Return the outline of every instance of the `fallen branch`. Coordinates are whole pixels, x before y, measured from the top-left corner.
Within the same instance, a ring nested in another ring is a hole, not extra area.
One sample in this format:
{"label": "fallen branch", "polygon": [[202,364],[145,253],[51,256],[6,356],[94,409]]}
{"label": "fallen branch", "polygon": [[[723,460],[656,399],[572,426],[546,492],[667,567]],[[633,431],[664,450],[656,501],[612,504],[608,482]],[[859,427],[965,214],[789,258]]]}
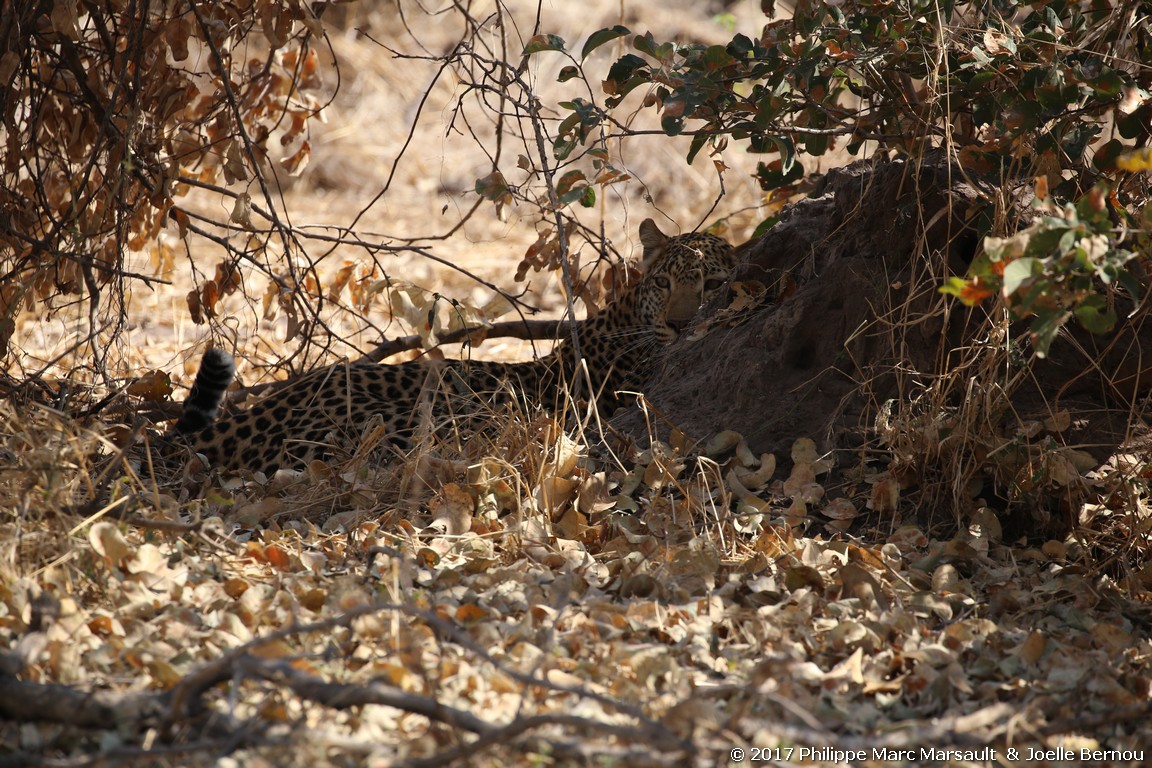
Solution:
{"label": "fallen branch", "polygon": [[[261,680],[292,691],[298,698],[329,708],[342,710],[374,703],[426,717],[430,721],[475,734],[478,738],[424,759],[413,760],[410,765],[443,765],[498,744],[507,744],[528,733],[552,726],[583,736],[603,736],[624,744],[646,744],[665,754],[693,755],[693,744],[676,736],[672,730],[638,713],[637,725],[611,723],[561,712],[517,717],[504,725],[493,723],[462,709],[441,703],[435,697],[415,695],[378,682],[362,684],[333,683],[293,667],[289,659],[266,659],[253,653],[261,646],[287,636],[321,632],[337,626],[349,626],[355,618],[378,611],[399,610],[418,620],[431,621],[441,636],[467,639],[433,614],[390,603],[379,603],[354,609],[331,619],[282,629],[246,643],[184,676],[170,691],[141,693],[85,692],[68,685],[20,681],[12,674],[0,674],[0,715],[17,722],[53,722],[94,729],[112,729],[129,732],[162,723],[166,732],[189,736],[189,720],[214,724],[212,736],[221,736],[235,729],[236,724],[221,728],[230,719],[212,711],[201,699],[203,694],[224,681]],[[632,710],[629,706],[593,692],[554,684],[532,675],[515,674],[525,685],[594,699],[620,712]],[[576,755],[582,751],[580,739],[570,743],[549,735],[554,753]],[[499,663],[484,653],[486,660]]]}
{"label": "fallen branch", "polygon": [[478,734],[491,734],[497,727],[467,711],[442,704],[434,698],[409,694],[395,688],[375,682],[364,684],[331,683],[296,669],[286,661],[246,655],[234,660],[234,670],[250,678],[260,679],[290,689],[300,698],[328,707],[341,710],[371,704],[387,706],[424,716],[430,720]]}
{"label": "fallen branch", "polygon": [[[439,340],[441,344],[459,343],[468,339],[481,332],[484,339],[493,338],[511,338],[529,340],[553,340],[569,333],[571,327],[569,323],[556,320],[518,320],[498,323],[488,326],[465,327],[442,335]],[[410,335],[382,342],[358,362],[379,362],[390,356],[405,351],[421,348],[423,339],[418,335]]]}
{"label": "fallen branch", "polygon": [[108,691],[84,691],[65,684],[39,683],[20,680],[8,674],[0,674],[0,717],[16,722],[52,722],[85,728],[114,729],[122,722],[153,720],[163,714],[167,707],[162,693],[119,693]]}

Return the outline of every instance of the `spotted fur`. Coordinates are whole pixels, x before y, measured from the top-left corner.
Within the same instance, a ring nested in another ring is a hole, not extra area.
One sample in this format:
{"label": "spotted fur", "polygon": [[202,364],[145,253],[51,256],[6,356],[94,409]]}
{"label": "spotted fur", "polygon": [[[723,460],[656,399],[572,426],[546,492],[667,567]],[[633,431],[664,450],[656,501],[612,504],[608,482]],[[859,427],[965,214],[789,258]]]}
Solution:
{"label": "spotted fur", "polygon": [[182,434],[194,434],[203,430],[215,421],[228,388],[234,377],[236,368],[234,360],[224,350],[213,348],[205,352],[188,398],[184,401],[182,414],[175,427],[175,431]]}
{"label": "spotted fur", "polygon": [[182,416],[173,429],[193,451],[204,454],[213,465],[267,472],[332,454],[331,444],[354,445],[371,419],[381,416],[388,442],[402,453],[412,447],[424,414],[432,413],[433,430],[465,425],[486,407],[516,397],[554,410],[577,379],[604,412],[615,408],[619,391],[637,391],[652,373],[656,352],[677,338],[705,302],[729,279],[735,263],[731,246],[719,237],[697,233],[668,237],[649,218],[640,225],[643,280],[607,307],[578,325],[578,347],[584,364],[578,365],[570,340],[557,344],[551,355],[524,364],[483,361],[415,361],[395,365],[339,364],[304,374],[242,412],[214,421],[235,368],[231,357],[217,349],[206,352]]}

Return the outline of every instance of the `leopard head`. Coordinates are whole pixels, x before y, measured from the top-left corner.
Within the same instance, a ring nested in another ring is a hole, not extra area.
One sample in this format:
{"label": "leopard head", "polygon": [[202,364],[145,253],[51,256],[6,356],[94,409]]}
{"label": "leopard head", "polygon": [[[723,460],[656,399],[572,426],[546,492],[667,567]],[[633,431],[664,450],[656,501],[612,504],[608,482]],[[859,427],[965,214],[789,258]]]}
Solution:
{"label": "leopard head", "polygon": [[[721,290],[735,269],[734,251],[726,241],[714,235],[699,233],[670,236],[664,234],[649,218],[640,225],[640,238],[644,251],[641,265],[643,278],[622,296],[581,325],[580,352],[592,377],[593,389],[603,395],[618,391],[636,391],[651,377],[660,350],[678,339],[703,305]],[[569,368],[572,356],[566,345],[561,345],[554,354],[559,355],[569,376],[574,372]]]}
{"label": "leopard head", "polygon": [[705,233],[692,233],[674,236],[665,235],[651,218],[640,224],[639,232],[644,251],[641,265],[644,276],[635,293],[637,301],[634,324],[650,327],[662,344],[669,344],[678,338],[698,312],[727,282],[736,266],[732,247],[720,237]]}

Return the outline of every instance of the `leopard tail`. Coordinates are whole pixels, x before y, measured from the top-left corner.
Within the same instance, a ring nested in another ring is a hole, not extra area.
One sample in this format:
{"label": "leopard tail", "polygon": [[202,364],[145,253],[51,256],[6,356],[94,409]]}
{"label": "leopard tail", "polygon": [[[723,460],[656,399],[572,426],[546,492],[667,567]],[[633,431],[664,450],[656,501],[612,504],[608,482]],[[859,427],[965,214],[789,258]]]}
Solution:
{"label": "leopard tail", "polygon": [[199,432],[214,422],[218,414],[227,390],[235,375],[236,367],[233,358],[224,350],[217,348],[210,348],[204,353],[190,393],[183,406],[183,412],[174,428],[177,433],[190,434]]}

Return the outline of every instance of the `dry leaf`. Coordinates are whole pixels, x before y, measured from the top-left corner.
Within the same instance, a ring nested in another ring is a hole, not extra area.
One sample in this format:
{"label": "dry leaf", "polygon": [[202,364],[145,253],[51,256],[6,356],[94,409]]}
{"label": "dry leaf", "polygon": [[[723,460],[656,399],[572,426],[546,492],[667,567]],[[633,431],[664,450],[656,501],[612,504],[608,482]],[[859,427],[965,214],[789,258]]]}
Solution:
{"label": "dry leaf", "polygon": [[456,609],[455,619],[462,625],[474,624],[485,620],[489,618],[489,614],[487,610],[478,605],[472,604],[465,604]]}
{"label": "dry leaf", "polygon": [[1029,633],[1027,637],[1016,649],[1016,656],[1030,666],[1034,666],[1044,654],[1048,644],[1046,636],[1041,631],[1034,631]]}
{"label": "dry leaf", "polygon": [[839,568],[838,574],[842,588],[842,597],[853,597],[860,600],[865,609],[870,609],[874,606],[881,610],[888,610],[888,601],[879,582],[869,570],[861,565],[852,563]]}
{"label": "dry leaf", "polygon": [[141,398],[146,401],[155,402],[161,402],[169,398],[173,391],[171,380],[167,373],[158,370],[154,370],[136,379],[129,385],[127,390],[130,395]]}
{"label": "dry leaf", "polygon": [[107,521],[100,521],[93,524],[89,531],[89,541],[96,552],[105,558],[110,565],[118,567],[126,560],[131,553],[131,548],[115,524]]}
{"label": "dry leaf", "polygon": [[458,483],[448,483],[442,487],[429,502],[428,506],[433,518],[431,525],[447,535],[460,535],[471,531],[472,518],[475,508],[475,502],[471,493]]}

